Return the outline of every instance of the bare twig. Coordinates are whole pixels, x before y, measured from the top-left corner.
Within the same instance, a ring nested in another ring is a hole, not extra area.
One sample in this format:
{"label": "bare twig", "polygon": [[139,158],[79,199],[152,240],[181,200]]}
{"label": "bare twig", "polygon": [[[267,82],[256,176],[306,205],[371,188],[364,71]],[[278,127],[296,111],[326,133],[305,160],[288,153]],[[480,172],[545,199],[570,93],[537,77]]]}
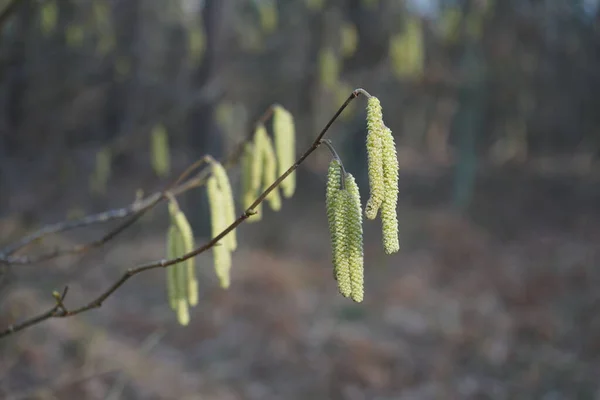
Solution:
{"label": "bare twig", "polygon": [[64,300],[64,295],[60,303],[43,314],[11,326],[0,332],[0,338],[4,337],[27,328],[51,318],[61,318],[70,317],[102,306],[103,302],[132,277],[143,272],[155,269],[168,267],[179,263],[196,256],[212,248],[224,237],[255,213],[254,209],[288,176],[298,168],[305,160],[311,154],[323,143],[322,139],[331,126],[352,100],[365,93],[361,88],[353,91],[347,99],[325,126],[314,141],[292,166],[278,178],[232,223],[218,235],[208,242],[192,251],[177,258],[169,260],[165,259],[140,265],[129,269],[115,282],[97,297],[86,304],[71,310],[61,307]]}
{"label": "bare twig", "polygon": [[[62,222],[47,226],[9,246],[0,254],[0,263],[11,265],[24,264],[30,264],[45,261],[66,255],[82,253],[101,246],[111,240],[132,225],[151,209],[164,200],[166,191],[152,194],[142,201],[138,201],[127,207],[85,217],[75,221]],[[126,218],[130,218],[107,233],[101,238],[91,242],[63,249],[57,249],[37,255],[27,256],[11,256],[9,255],[48,235],[118,219]],[[197,176],[171,189],[170,192],[177,195],[203,184],[205,179],[202,173]],[[181,175],[176,182],[181,182]],[[189,173],[189,169],[183,173]]]}

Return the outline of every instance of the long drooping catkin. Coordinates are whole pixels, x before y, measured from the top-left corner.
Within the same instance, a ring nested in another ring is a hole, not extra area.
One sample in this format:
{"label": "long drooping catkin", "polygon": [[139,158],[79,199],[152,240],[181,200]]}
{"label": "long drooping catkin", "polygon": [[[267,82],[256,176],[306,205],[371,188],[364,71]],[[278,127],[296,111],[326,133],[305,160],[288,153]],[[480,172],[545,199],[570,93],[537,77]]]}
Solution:
{"label": "long drooping catkin", "polygon": [[154,127],[151,134],[151,158],[152,166],[156,174],[160,177],[164,177],[168,175],[170,170],[170,154],[167,131],[163,125],[159,124]]}
{"label": "long drooping catkin", "polygon": [[341,166],[338,160],[332,159],[329,165],[327,178],[326,191],[326,209],[329,229],[332,246],[332,250],[334,270],[333,278],[338,279],[335,270],[335,258],[336,240],[334,219],[335,215],[335,200],[337,192],[341,189]]}
{"label": "long drooping catkin", "polygon": [[241,167],[241,172],[242,200],[241,204],[243,209],[247,209],[252,203],[255,199],[256,194],[253,189],[252,183],[253,161],[254,163],[253,156],[255,152],[254,147],[252,143],[248,143],[244,145],[244,146],[240,163]]}
{"label": "long drooping catkin", "polygon": [[[277,159],[272,141],[268,136],[264,139],[265,141],[263,150],[264,164],[263,171],[264,173],[262,191],[266,190],[277,178]],[[269,193],[265,199],[274,211],[279,211],[282,205],[279,186],[277,187]]]}
{"label": "long drooping catkin", "polygon": [[399,175],[398,174],[399,168],[395,143],[391,130],[385,126],[383,137],[384,176],[386,193],[381,213],[384,249],[387,254],[391,254],[399,251],[398,227],[397,212],[397,201],[399,193],[398,182]]}
{"label": "long drooping catkin", "polygon": [[398,199],[398,173],[399,167],[394,139],[391,130],[385,126],[380,101],[372,95],[368,100],[367,109],[367,145],[370,193],[370,197],[365,208],[365,214],[367,218],[372,219],[376,218],[379,209],[381,209],[382,230],[384,250],[388,254],[396,253],[399,249],[397,212],[396,208]]}
{"label": "long drooping catkin", "polygon": [[348,250],[348,242],[352,236],[348,229],[348,204],[352,201],[350,193],[344,189],[336,191],[332,204],[327,207],[333,207],[334,219],[334,224],[332,240],[333,250],[333,257],[334,269],[339,290],[342,295],[346,297],[350,297],[352,293],[352,286],[350,272],[350,260]]}
{"label": "long drooping catkin", "polygon": [[[176,312],[179,297],[179,293],[176,270],[176,266],[177,265],[166,267],[167,294],[170,307]],[[167,259],[171,260],[177,258],[177,240],[180,240],[179,234],[176,227],[172,223],[169,227],[167,234],[166,246],[167,252]]]}
{"label": "long drooping catkin", "polygon": [[[224,214],[225,226],[222,228],[224,229],[236,220],[235,205],[231,185],[226,171],[222,164],[215,161],[212,166],[214,175],[217,181],[217,183],[221,196],[222,203],[220,207],[221,207]],[[234,229],[224,237],[224,243],[230,251],[234,251],[237,247],[237,239],[236,230]]]}
{"label": "long drooping catkin", "polygon": [[[274,105],[273,126],[276,153],[278,158],[278,174],[281,175],[295,162],[295,129],[293,115],[280,105]],[[290,198],[294,194],[296,186],[296,174],[294,170],[281,184],[282,193],[286,198]]]}
{"label": "long drooping catkin", "polygon": [[[225,216],[220,208],[222,204],[222,193],[219,188],[217,180],[215,176],[211,176],[207,182],[207,191],[209,203],[209,207],[211,211],[211,218],[212,238],[217,237],[226,227]],[[228,288],[230,284],[231,254],[229,248],[225,244],[223,239],[212,248],[213,252],[215,273],[219,279],[221,287]]]}
{"label": "long drooping catkin", "polygon": [[357,302],[362,302],[364,295],[364,264],[363,241],[362,212],[359,189],[354,178],[351,174],[347,173],[345,177],[345,184],[348,194],[345,198],[346,204],[344,205],[346,214],[346,238],[347,236],[346,250],[349,261],[349,267],[351,286],[351,298]]}
{"label": "long drooping catkin", "polygon": [[365,214],[368,219],[375,219],[385,197],[384,169],[383,164],[383,149],[382,136],[384,127],[383,122],[381,105],[378,99],[373,96],[368,99],[367,112],[367,130],[368,130],[366,143],[368,160],[368,171],[370,190],[370,197],[365,208]]}
{"label": "long drooping catkin", "polygon": [[[171,217],[172,224],[176,227],[177,233],[180,237],[177,241],[180,252],[176,255],[178,257],[193,251],[195,246],[193,232],[189,223],[183,212],[182,212],[174,201],[169,203],[169,210]],[[182,264],[182,268],[185,266],[187,277],[186,276],[187,288],[187,299],[190,305],[195,306],[198,301],[198,286],[195,268],[195,261],[194,257],[191,257]]]}

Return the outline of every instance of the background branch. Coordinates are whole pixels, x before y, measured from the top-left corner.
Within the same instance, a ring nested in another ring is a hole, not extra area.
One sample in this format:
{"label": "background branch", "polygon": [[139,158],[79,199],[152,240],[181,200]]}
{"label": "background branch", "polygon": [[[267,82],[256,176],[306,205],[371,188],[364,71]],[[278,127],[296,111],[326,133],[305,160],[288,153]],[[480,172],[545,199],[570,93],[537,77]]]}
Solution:
{"label": "background branch", "polygon": [[65,291],[55,306],[46,312],[35,317],[8,327],[0,332],[0,339],[52,318],[62,318],[74,316],[92,309],[101,307],[103,302],[133,276],[149,270],[168,267],[179,263],[196,256],[212,248],[224,237],[255,213],[254,209],[288,176],[297,169],[300,164],[322,144],[322,140],[331,126],[352,100],[362,94],[367,94],[361,89],[356,89],[350,95],[322,130],[307,150],[298,158],[296,162],[267,188],[233,223],[207,243],[180,257],[169,260],[165,259],[145,264],[129,269],[115,282],[106,290],[97,297],[86,304],[77,308],[70,310],[64,306]]}

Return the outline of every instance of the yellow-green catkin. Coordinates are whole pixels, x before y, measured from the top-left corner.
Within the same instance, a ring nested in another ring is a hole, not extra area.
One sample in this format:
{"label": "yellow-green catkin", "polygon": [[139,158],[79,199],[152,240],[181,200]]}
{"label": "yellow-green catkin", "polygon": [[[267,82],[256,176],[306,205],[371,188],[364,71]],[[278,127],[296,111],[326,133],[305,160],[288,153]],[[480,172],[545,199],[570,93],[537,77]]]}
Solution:
{"label": "yellow-green catkin", "polygon": [[[274,105],[273,126],[276,152],[278,159],[278,174],[281,175],[295,162],[295,129],[294,120],[292,114],[280,105]],[[280,186],[284,197],[289,198],[293,196],[296,186],[296,173],[293,172],[282,181]]]}
{"label": "yellow-green catkin", "polygon": [[338,160],[332,159],[329,165],[327,178],[326,191],[326,207],[330,233],[333,242],[335,240],[334,231],[334,214],[335,212],[334,201],[336,193],[340,190],[341,186],[341,166]]}
{"label": "yellow-green catkin", "polygon": [[375,219],[384,199],[385,192],[385,188],[383,164],[383,145],[382,138],[384,127],[382,113],[382,108],[378,98],[373,96],[368,99],[367,108],[367,138],[366,142],[368,161],[368,171],[370,190],[370,196],[365,208],[365,214],[368,219]]}
{"label": "yellow-green catkin", "polygon": [[334,158],[329,164],[326,188],[326,208],[332,248],[332,261],[334,269],[333,274],[338,283],[338,288],[341,294],[346,297],[350,296],[352,289],[350,278],[349,263],[345,249],[345,241],[346,229],[343,204],[343,196],[341,186],[342,171],[340,162]]}
{"label": "yellow-green catkin", "polygon": [[[211,223],[212,237],[215,238],[227,227],[225,216],[221,209],[223,200],[223,196],[218,184],[216,176],[211,176],[207,182],[207,189],[210,211],[211,209]],[[221,287],[226,288],[230,286],[231,255],[228,247],[223,239],[216,244],[213,248],[214,266],[216,274],[220,282]]]}
{"label": "yellow-green catkin", "polygon": [[[178,321],[181,325],[187,325],[189,322],[188,297],[188,273],[186,263],[179,263],[174,265],[167,267],[167,286],[169,293],[169,302],[171,307],[176,313]],[[171,224],[168,234],[168,255],[169,259],[177,258],[184,254],[184,242],[181,233],[175,224]]]}
{"label": "yellow-green catkin", "polygon": [[346,252],[349,262],[349,267],[351,287],[351,293],[350,297],[356,302],[362,302],[364,297],[364,263],[363,240],[362,213],[360,194],[358,186],[354,178],[350,173],[345,174],[345,185],[348,195],[344,196],[344,205],[346,216]]}
{"label": "yellow-green catkin", "polygon": [[341,189],[336,192],[331,206],[333,207],[333,234],[332,238],[334,270],[339,290],[342,295],[346,297],[350,297],[352,293],[352,285],[350,271],[350,259],[347,251],[350,238],[348,230],[348,210],[347,206],[351,201],[351,195],[347,190]]}
{"label": "yellow-green catkin", "polygon": [[[241,169],[242,167],[241,176],[242,194],[241,198],[242,206],[244,210],[250,207],[255,200],[257,195],[257,192],[253,185],[253,171],[256,154],[254,143],[248,143],[244,145],[241,162]],[[254,219],[251,217],[248,222]]]}
{"label": "yellow-green catkin", "polygon": [[347,58],[352,56],[355,52],[357,48],[358,38],[358,33],[357,29],[355,25],[349,22],[345,22],[342,26],[341,31],[341,53],[343,57]]}
{"label": "yellow-green catkin", "polygon": [[[252,200],[250,200],[245,208],[248,208],[255,200],[261,190],[264,173],[264,152],[269,139],[266,128],[263,124],[259,124],[255,130],[253,144],[253,153],[251,156],[250,187],[252,191]],[[262,220],[262,202],[253,209],[256,213],[248,219],[248,222],[256,222]]]}
{"label": "yellow-green catkin", "polygon": [[[263,160],[264,164],[263,169],[263,183],[262,190],[264,191],[273,184],[278,177],[277,174],[277,159],[271,138],[267,136],[265,139],[265,143],[263,149]],[[267,196],[265,199],[269,204],[272,210],[279,211],[282,206],[281,195],[280,197],[279,187],[275,187]]]}
{"label": "yellow-green catkin", "polygon": [[398,186],[399,168],[395,143],[393,135],[390,129],[386,127],[382,136],[383,148],[383,160],[385,188],[386,191],[381,213],[384,249],[387,254],[391,254],[399,251],[398,227],[397,212],[397,205],[399,190]]}
{"label": "yellow-green catkin", "polygon": [[[218,162],[214,162],[212,167],[213,169],[213,173],[217,181],[218,187],[221,193],[222,199],[221,197],[222,202],[221,206],[225,217],[225,227],[231,225],[236,220],[235,205],[231,185],[226,171],[222,164]],[[224,237],[224,244],[230,251],[234,251],[237,247],[237,241],[236,230],[234,229]]]}
{"label": "yellow-green catkin", "polygon": [[[168,295],[169,304],[172,310],[176,311],[179,297],[178,286],[176,271],[176,265],[166,267],[167,297]],[[177,240],[179,240],[179,234],[176,227],[171,224],[168,229],[166,245],[167,253],[167,259],[171,260],[178,257],[178,253],[177,246],[178,248]]]}
{"label": "yellow-green catkin", "polygon": [[151,133],[151,156],[152,166],[156,174],[160,177],[164,177],[168,175],[170,170],[170,156],[167,132],[164,126],[158,123],[153,129]]}
{"label": "yellow-green catkin", "polygon": [[[181,237],[183,247],[182,252],[179,256],[192,252],[194,250],[195,244],[193,232],[191,227],[184,213],[179,209],[174,215],[174,222]],[[191,257],[185,261],[185,263],[187,274],[187,289],[188,301],[191,306],[197,305],[198,301],[198,282],[196,277],[195,262],[195,258]]]}
{"label": "yellow-green catkin", "polygon": [[58,18],[58,7],[56,1],[46,1],[40,6],[41,16],[41,27],[44,34],[48,35],[54,32],[57,24]]}

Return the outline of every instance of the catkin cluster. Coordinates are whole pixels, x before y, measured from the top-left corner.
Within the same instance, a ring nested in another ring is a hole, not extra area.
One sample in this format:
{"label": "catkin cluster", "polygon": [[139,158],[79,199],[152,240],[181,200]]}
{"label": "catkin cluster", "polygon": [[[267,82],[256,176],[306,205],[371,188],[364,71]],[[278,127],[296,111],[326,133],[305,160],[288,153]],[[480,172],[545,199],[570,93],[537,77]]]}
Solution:
{"label": "catkin cluster", "polygon": [[333,252],[334,277],[337,281],[339,291],[343,296],[352,298],[355,302],[361,302],[364,297],[364,267],[363,244],[362,214],[360,196],[358,187],[353,176],[349,173],[343,174],[340,162],[334,159],[330,162],[326,191],[326,206]]}
{"label": "catkin cluster", "polygon": [[[264,124],[257,125],[252,142],[245,145],[242,157],[242,204],[245,209],[249,208],[261,192],[265,191],[277,178],[293,165],[295,158],[295,129],[292,115],[280,105],[274,105],[273,110],[273,128],[274,144]],[[287,199],[295,193],[296,182],[295,173],[291,173],[280,183],[281,193],[279,187],[272,190],[265,199],[273,211],[279,211],[282,206],[281,192]],[[262,203],[254,209],[256,213],[248,222],[255,222],[262,219]]]}
{"label": "catkin cluster", "polygon": [[367,110],[367,138],[366,142],[368,161],[368,172],[370,188],[370,197],[365,208],[365,216],[369,219],[375,219],[380,210],[381,217],[384,249],[388,255],[399,251],[397,211],[398,189],[398,172],[399,168],[394,138],[390,129],[384,125],[381,105],[378,98],[372,96],[368,99]]}
{"label": "catkin cluster", "polygon": [[[207,192],[211,217],[211,229],[213,238],[217,236],[236,220],[235,207],[233,195],[230,182],[225,168],[218,161],[212,161],[212,173],[207,182]],[[237,240],[236,231],[232,230],[213,247],[214,265],[216,274],[222,287],[227,289],[230,285],[231,254],[237,247]]]}
{"label": "catkin cluster", "polygon": [[[198,302],[198,282],[196,277],[195,264],[195,259],[192,257],[180,263],[167,267],[166,271],[167,277],[167,294],[171,308],[176,312],[178,320],[181,325],[187,325],[189,322],[189,316],[188,305],[195,306]],[[194,250],[194,238],[192,229],[187,219],[175,201],[169,201],[169,211],[171,223],[167,235],[167,255],[168,259],[176,259]]]}

